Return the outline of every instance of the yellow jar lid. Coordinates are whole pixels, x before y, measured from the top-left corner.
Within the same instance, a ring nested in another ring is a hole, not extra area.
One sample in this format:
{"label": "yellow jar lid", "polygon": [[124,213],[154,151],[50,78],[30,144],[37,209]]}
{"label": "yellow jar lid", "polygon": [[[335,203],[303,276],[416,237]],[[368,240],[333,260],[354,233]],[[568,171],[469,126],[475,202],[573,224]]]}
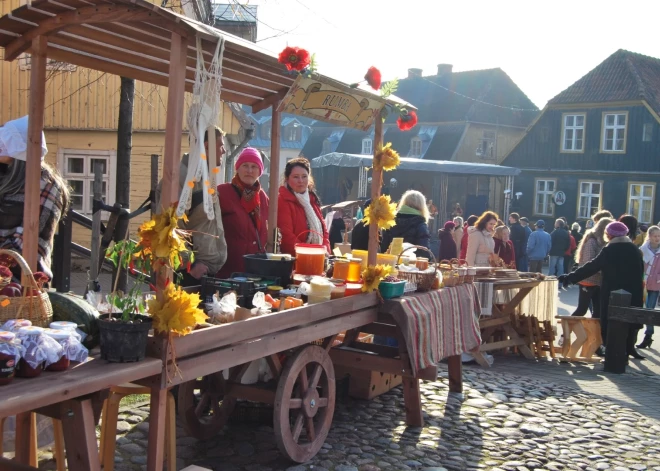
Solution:
{"label": "yellow jar lid", "polygon": [[268,287],[269,292],[270,291],[280,291],[284,289],[282,286],[278,286],[272,285]]}

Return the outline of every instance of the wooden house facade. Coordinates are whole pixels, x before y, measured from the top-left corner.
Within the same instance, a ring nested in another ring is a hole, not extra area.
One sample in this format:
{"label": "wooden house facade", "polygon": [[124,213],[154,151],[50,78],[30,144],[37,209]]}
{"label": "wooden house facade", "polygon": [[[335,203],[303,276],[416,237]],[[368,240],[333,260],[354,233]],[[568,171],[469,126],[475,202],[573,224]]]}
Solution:
{"label": "wooden house facade", "polygon": [[633,214],[643,224],[657,223],[660,218],[658,187],[660,177],[660,60],[620,49],[571,86],[552,99],[521,141],[504,160],[503,164],[520,168],[522,172],[515,182],[514,193],[523,193],[513,207],[523,215],[537,219],[552,219],[564,216],[571,222],[576,221],[583,223],[600,209],[608,209],[617,217],[624,213]]}

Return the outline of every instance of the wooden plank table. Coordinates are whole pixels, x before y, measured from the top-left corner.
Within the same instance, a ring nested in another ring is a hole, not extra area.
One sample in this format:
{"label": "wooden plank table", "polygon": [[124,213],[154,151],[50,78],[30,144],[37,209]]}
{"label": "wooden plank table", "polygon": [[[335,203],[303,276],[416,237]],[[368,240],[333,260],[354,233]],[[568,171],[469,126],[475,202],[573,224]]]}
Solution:
{"label": "wooden plank table", "polygon": [[159,359],[148,358],[138,363],[109,363],[96,358],[90,358],[87,362],[76,365],[63,372],[43,372],[39,377],[30,379],[16,378],[10,385],[0,387],[0,420],[16,414],[16,459],[11,461],[0,458],[0,469],[27,469],[34,451],[30,449],[33,443],[30,439],[32,421],[31,414],[38,413],[60,420],[63,428],[68,466],[69,471],[92,471],[101,470],[95,432],[95,425],[99,416],[105,391],[113,385],[136,381],[141,379],[160,374],[162,370],[162,363]]}
{"label": "wooden plank table", "polygon": [[[483,342],[478,351],[473,353],[476,361],[483,367],[490,367],[490,365],[483,355],[484,352],[510,347],[517,347],[524,357],[531,360],[535,359],[534,353],[530,350],[526,340],[520,336],[513,326],[513,321],[512,314],[514,314],[516,308],[534,288],[540,284],[542,280],[534,279],[529,279],[525,280],[521,279],[516,281],[493,281],[493,291],[497,291],[513,289],[518,289],[518,292],[501,310],[498,304],[494,303],[497,297],[493,296],[492,316],[482,318],[479,322]],[[502,341],[492,342],[488,342],[489,337],[498,329],[503,329],[505,333],[509,338]]]}

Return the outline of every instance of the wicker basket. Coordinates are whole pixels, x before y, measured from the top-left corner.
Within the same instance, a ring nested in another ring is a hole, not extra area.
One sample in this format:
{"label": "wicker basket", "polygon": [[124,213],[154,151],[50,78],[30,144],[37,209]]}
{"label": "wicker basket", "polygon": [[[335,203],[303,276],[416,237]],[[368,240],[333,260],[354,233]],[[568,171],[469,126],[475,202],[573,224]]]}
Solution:
{"label": "wicker basket", "polygon": [[427,251],[430,255],[430,259],[429,268],[423,271],[418,270],[408,271],[399,270],[398,274],[398,278],[417,285],[417,291],[428,291],[432,289],[436,278],[437,265],[433,253],[428,248],[421,246],[412,246],[401,252],[397,260],[397,265],[399,265],[402,255],[411,249]]}
{"label": "wicker basket", "polygon": [[459,276],[457,268],[453,265],[451,261],[447,260],[443,260],[438,264],[438,268],[442,275],[442,283],[444,287],[454,287],[458,285],[459,281]]}
{"label": "wicker basket", "polygon": [[466,281],[468,264],[465,260],[451,259],[451,264],[456,270],[458,274],[459,280],[457,285],[462,285]]}
{"label": "wicker basket", "polygon": [[[27,263],[23,257],[15,251],[0,249],[0,255],[6,255],[14,259],[17,263],[21,270],[21,284],[23,288],[23,297],[18,297],[10,298],[6,296],[0,296],[0,325],[8,320],[21,318],[31,321],[33,325],[47,328],[52,319],[53,312],[51,303],[46,290],[39,288]],[[27,295],[34,290],[37,290],[41,293],[37,296]]]}

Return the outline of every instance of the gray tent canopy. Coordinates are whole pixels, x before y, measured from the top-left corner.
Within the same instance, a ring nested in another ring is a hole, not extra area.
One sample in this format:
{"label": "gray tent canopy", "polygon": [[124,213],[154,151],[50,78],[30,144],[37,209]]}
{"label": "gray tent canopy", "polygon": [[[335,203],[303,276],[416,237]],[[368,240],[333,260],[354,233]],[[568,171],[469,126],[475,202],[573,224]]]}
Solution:
{"label": "gray tent canopy", "polygon": [[[401,163],[396,170],[414,170],[452,174],[477,175],[502,176],[516,176],[520,174],[520,169],[497,165],[474,163],[447,161],[424,160],[415,158],[401,158]],[[373,157],[368,155],[338,153],[334,152],[320,156],[311,160],[311,168],[319,168],[331,166],[344,167],[372,167]]]}

